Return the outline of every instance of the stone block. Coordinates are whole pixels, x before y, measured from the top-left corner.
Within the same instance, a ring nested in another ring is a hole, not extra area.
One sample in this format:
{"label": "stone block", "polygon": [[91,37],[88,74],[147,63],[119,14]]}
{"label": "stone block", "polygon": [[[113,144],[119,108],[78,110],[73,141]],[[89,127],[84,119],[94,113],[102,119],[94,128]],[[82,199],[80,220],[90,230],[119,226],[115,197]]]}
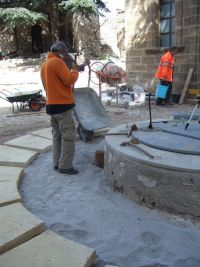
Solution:
{"label": "stone block", "polygon": [[[20,203],[16,203],[11,205],[5,206],[0,208],[0,255],[13,248],[23,243],[44,231],[44,224],[41,220],[37,218],[27,210]],[[0,266],[5,266],[3,265],[0,264]]]}
{"label": "stone block", "polygon": [[23,168],[13,167],[0,166],[0,181],[1,185],[0,190],[0,207],[3,206],[8,205],[13,203],[18,202],[21,200],[21,196],[19,194],[17,186],[18,186],[19,180],[23,174]]}
{"label": "stone block", "polygon": [[42,153],[46,152],[51,149],[52,145],[52,141],[51,140],[36,136],[32,135],[27,135],[20,137],[6,142],[5,145],[11,146],[14,147],[18,147],[35,151]]}
{"label": "stone block", "polygon": [[52,139],[52,128],[50,127],[51,128],[47,128],[40,130],[32,132],[32,135],[34,135],[45,138],[53,140]]}
{"label": "stone block", "polygon": [[21,167],[25,167],[30,164],[30,162],[36,158],[37,154],[37,153],[33,151],[29,151],[24,149],[16,148],[3,145],[0,145],[0,166],[6,166]]}
{"label": "stone block", "polygon": [[43,267],[47,266],[50,267],[90,267],[94,263],[96,255],[95,254],[95,250],[91,248],[85,246],[66,239],[62,237],[51,231],[46,231],[38,236],[23,244],[1,256],[0,261],[0,266],[7,267]]}
{"label": "stone block", "polygon": [[191,6],[195,6],[197,9],[198,7],[199,0],[190,0],[190,4]]}
{"label": "stone block", "polygon": [[141,64],[142,58],[143,57],[136,56],[133,56],[129,57],[128,61],[131,61],[132,64],[138,63],[136,64]]}
{"label": "stone block", "polygon": [[197,23],[197,16],[192,16],[192,15],[189,17],[184,18],[183,23],[184,21],[184,26],[189,26],[198,24]]}

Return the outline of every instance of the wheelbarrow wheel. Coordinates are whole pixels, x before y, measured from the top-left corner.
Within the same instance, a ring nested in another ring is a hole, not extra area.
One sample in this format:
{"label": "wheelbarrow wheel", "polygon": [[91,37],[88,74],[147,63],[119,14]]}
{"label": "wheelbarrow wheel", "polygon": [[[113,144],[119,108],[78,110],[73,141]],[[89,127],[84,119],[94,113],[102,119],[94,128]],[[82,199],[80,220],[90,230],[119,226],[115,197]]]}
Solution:
{"label": "wheelbarrow wheel", "polygon": [[77,131],[79,136],[82,141],[87,142],[92,141],[92,140],[94,136],[94,135],[93,131],[84,129],[80,124],[79,124],[77,128]]}
{"label": "wheelbarrow wheel", "polygon": [[31,111],[40,111],[42,107],[42,103],[38,102],[34,100],[30,100],[29,103],[29,107]]}

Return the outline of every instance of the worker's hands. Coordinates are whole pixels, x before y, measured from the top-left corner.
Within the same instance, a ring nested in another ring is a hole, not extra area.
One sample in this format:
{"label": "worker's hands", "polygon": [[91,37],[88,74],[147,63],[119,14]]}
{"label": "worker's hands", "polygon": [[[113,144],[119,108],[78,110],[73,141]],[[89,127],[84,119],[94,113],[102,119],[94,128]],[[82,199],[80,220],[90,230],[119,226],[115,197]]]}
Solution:
{"label": "worker's hands", "polygon": [[74,55],[74,60],[72,65],[72,69],[75,70],[79,69],[78,68],[77,59],[77,54]]}

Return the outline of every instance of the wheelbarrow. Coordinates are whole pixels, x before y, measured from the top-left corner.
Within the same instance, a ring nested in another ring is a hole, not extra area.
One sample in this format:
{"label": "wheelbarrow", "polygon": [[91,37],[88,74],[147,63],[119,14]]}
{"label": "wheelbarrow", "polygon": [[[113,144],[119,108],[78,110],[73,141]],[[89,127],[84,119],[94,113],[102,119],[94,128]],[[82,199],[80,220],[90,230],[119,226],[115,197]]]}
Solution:
{"label": "wheelbarrow", "polygon": [[74,89],[75,101],[76,107],[75,105],[74,111],[75,117],[78,123],[77,131],[81,140],[85,142],[91,141],[95,136],[103,135],[105,133],[110,129],[110,119],[102,103],[97,94],[92,88],[86,87],[84,88],[76,88]]}
{"label": "wheelbarrow", "polygon": [[12,104],[12,111],[14,112],[15,107],[14,104],[16,103],[17,108],[19,111],[23,111],[24,109],[28,107],[31,111],[40,111],[42,107],[44,107],[46,102],[45,99],[45,98],[42,94],[42,90],[25,91],[21,91],[17,89],[12,89],[12,92],[11,90],[3,89],[4,90],[0,90],[0,98],[1,98],[7,101]]}

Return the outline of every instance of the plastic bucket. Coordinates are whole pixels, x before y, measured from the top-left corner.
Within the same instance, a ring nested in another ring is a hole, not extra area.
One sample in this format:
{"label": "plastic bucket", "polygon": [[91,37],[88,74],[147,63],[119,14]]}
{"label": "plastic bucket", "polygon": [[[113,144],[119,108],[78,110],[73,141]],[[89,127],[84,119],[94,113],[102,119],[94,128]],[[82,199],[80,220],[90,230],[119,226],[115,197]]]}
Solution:
{"label": "plastic bucket", "polygon": [[165,85],[158,84],[156,90],[156,98],[158,98],[165,99],[166,97],[167,92],[168,90],[168,86],[163,86]]}

